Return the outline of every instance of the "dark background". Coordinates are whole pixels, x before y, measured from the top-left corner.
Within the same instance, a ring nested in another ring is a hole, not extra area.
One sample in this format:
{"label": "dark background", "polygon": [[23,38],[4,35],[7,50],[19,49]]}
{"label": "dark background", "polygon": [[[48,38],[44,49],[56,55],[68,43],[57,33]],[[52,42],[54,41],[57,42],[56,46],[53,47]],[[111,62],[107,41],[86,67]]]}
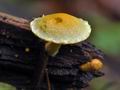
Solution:
{"label": "dark background", "polygon": [[90,42],[96,45],[96,47],[101,49],[106,54],[107,58],[104,62],[104,67],[103,71],[105,72],[105,76],[101,78],[97,79],[95,79],[90,83],[90,87],[87,89],[85,90],[119,90],[120,86],[120,69],[119,71],[120,65],[120,0],[0,0],[0,10],[1,12],[5,12],[16,16],[25,18],[31,20],[35,18],[36,17],[49,14],[52,13],[63,12],[71,14],[78,17],[83,18],[86,20],[88,20],[90,24],[92,27],[92,33],[89,39]]}

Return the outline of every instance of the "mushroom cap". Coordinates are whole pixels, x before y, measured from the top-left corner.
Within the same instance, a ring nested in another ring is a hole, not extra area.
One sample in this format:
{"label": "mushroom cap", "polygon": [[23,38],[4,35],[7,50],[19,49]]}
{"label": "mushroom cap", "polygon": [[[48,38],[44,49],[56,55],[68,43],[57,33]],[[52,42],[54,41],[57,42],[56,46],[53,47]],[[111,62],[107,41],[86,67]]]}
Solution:
{"label": "mushroom cap", "polygon": [[32,32],[40,38],[44,40],[58,44],[72,44],[80,42],[88,38],[90,34],[91,30],[90,26],[87,21],[84,20],[70,15],[65,13],[55,13],[57,14],[52,14],[44,16],[37,18],[34,19],[30,24],[30,26],[32,30]]}

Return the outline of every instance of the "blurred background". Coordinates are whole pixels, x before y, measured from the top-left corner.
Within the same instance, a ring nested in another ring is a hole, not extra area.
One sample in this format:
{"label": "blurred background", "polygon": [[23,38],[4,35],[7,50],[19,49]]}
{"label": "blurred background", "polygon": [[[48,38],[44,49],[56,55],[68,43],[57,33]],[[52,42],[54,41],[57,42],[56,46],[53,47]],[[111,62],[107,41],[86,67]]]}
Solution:
{"label": "blurred background", "polygon": [[120,65],[120,0],[0,0],[0,12],[3,12],[11,14],[16,16],[25,18],[31,20],[35,17],[42,16],[43,14],[46,15],[52,13],[63,12],[71,14],[78,17],[84,18],[84,19],[89,21],[89,22],[92,27],[92,34],[89,39],[89,40],[92,44],[96,45],[96,47],[101,49],[106,54],[106,58],[107,58],[104,62],[104,67],[103,71],[105,72],[105,76],[101,78],[95,79],[90,83],[90,87],[84,90],[120,90],[120,69],[119,71]]}

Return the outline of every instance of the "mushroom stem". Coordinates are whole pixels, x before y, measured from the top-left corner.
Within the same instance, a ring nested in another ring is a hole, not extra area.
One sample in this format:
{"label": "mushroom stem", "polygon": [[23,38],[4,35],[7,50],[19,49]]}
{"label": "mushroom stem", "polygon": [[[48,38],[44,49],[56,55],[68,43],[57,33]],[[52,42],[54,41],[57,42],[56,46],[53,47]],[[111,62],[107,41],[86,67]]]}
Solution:
{"label": "mushroom stem", "polygon": [[55,56],[58,52],[61,46],[61,44],[51,43],[53,42],[47,42],[45,46],[46,52],[47,50],[48,55],[53,56]]}

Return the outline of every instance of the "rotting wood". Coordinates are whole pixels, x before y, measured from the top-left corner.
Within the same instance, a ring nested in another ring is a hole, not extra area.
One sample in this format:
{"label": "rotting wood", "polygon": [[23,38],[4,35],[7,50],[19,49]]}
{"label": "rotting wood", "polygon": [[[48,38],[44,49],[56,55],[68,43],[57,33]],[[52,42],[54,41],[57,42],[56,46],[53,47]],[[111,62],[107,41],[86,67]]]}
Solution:
{"label": "rotting wood", "polygon": [[[14,25],[15,29],[17,29],[17,28],[21,30],[30,31],[30,27],[29,23],[30,23],[28,20],[14,16],[1,12],[0,13],[0,22],[5,25],[6,23],[6,27],[11,27],[12,26],[13,27]],[[47,62],[46,58],[47,60],[46,56],[47,57],[45,53],[44,52],[43,57],[40,58],[42,58],[40,62],[38,59],[36,63],[38,64],[35,66],[36,70],[35,68],[35,73],[32,74],[36,74],[32,76],[35,76],[32,81],[34,90],[38,90],[39,86],[40,87],[42,86],[41,83],[43,78],[44,72],[44,70],[47,64],[45,63],[48,63],[44,61],[46,60]],[[38,88],[36,88],[37,86]],[[9,25],[11,26],[8,26]],[[39,89],[40,90],[42,89]]]}
{"label": "rotting wood", "polygon": [[[104,57],[102,53],[92,45],[90,43],[82,42],[81,41],[80,45],[70,45],[62,46],[59,52],[59,53],[60,54],[53,58],[54,57],[49,57],[48,67],[48,73],[50,77],[50,83],[48,80],[48,87],[53,88],[55,89],[53,90],[62,90],[64,87],[64,90],[68,90],[66,88],[70,87],[71,88],[76,88],[77,86],[77,89],[71,89],[74,90],[78,90],[79,87],[80,89],[87,86],[89,81],[93,79],[95,77],[99,77],[103,75],[103,73],[99,72],[92,72],[84,73],[79,70],[78,65],[80,65],[84,63],[89,61],[92,58],[90,57],[104,59]],[[7,24],[14,26],[19,29],[20,28],[22,29],[20,30],[30,31],[29,22],[28,20],[12,16],[7,14],[1,13],[0,14],[0,22],[7,23],[5,24],[7,27]],[[43,69],[46,64],[45,62],[48,60],[48,57],[44,54],[46,56],[42,56],[42,62],[39,59],[35,68],[37,69],[34,69],[36,73],[34,78],[32,78],[36,80],[33,80],[32,85],[36,86],[34,87],[39,87],[39,85],[43,86],[43,81],[41,84],[41,78],[42,78],[40,73],[41,69],[43,73]],[[44,89],[39,89],[36,88],[32,89],[26,89],[29,90],[42,90]],[[69,84],[61,83],[60,84],[61,80],[63,82],[68,81],[66,82],[70,82]],[[42,65],[42,68],[39,66]],[[29,32],[29,33],[33,34],[30,32]],[[40,62],[42,63],[40,64],[39,64]],[[42,64],[45,63],[45,65]],[[33,43],[32,45],[34,46]],[[50,84],[51,81],[51,86]],[[28,36],[27,34],[26,36]],[[32,37],[31,39],[33,39]],[[38,57],[40,57],[39,55]],[[92,74],[92,78],[91,76]],[[72,75],[72,79],[71,77]],[[87,80],[87,84],[86,82]],[[16,43],[15,44],[16,46]],[[54,82],[56,83],[53,83]],[[53,85],[54,84],[56,85]]]}

